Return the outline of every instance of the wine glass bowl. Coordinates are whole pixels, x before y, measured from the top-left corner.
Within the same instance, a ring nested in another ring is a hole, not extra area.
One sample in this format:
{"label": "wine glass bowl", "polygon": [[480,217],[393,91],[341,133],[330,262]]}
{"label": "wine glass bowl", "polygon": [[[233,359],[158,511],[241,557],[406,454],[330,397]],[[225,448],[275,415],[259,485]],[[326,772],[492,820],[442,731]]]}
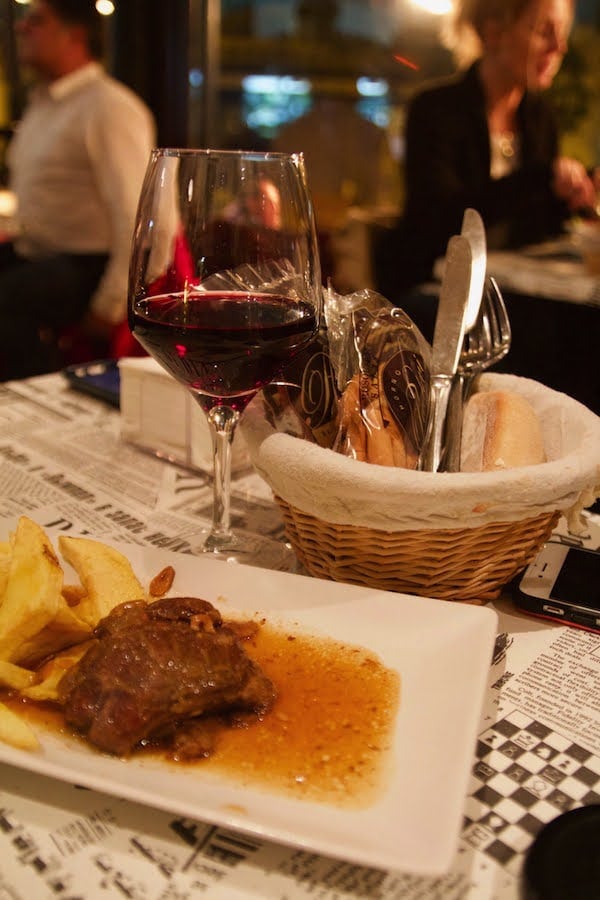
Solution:
{"label": "wine glass bowl", "polygon": [[136,337],[149,353],[168,371],[191,390],[207,414],[213,407],[225,404],[240,412],[261,388],[268,384],[287,361],[315,335],[316,314],[311,308],[286,296],[255,290],[221,290],[190,290],[185,297],[177,293],[148,298],[140,302],[133,318],[133,330]]}
{"label": "wine glass bowl", "polygon": [[231,441],[240,415],[257,392],[278,377],[287,363],[315,337],[320,317],[321,279],[313,215],[302,155],[166,148],[153,151],[140,196],[131,256],[129,298],[129,326],[140,343],[172,376],[186,386],[207,414],[214,442],[215,472],[214,522],[203,548],[214,553],[242,550],[240,540],[231,531],[229,520],[229,492]]}

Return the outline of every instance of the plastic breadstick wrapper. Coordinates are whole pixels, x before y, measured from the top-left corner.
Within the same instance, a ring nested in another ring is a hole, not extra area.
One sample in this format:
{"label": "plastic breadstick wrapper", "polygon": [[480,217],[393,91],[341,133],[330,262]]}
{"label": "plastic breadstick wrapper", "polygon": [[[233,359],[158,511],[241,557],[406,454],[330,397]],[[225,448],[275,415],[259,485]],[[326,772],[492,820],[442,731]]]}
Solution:
{"label": "plastic breadstick wrapper", "polygon": [[339,426],[333,449],[356,459],[379,465],[416,469],[428,417],[430,397],[430,346],[407,314],[373,292],[366,291],[344,297],[329,294],[326,308],[333,367],[343,385],[339,406]]}

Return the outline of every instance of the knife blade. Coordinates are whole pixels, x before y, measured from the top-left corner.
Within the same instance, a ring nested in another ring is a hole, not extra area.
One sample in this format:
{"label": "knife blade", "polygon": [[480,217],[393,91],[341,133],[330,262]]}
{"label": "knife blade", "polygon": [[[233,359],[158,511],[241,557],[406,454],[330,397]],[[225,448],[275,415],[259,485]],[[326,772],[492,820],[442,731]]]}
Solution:
{"label": "knife blade", "polygon": [[[481,303],[485,283],[487,264],[487,253],[485,228],[480,214],[474,208],[467,208],[464,213],[461,232],[470,242],[472,254],[472,264],[468,303],[465,312],[465,333],[471,331],[477,319]],[[445,437],[445,445],[441,467],[446,471],[459,471],[460,465],[461,441],[463,406],[466,399],[464,389],[464,378],[458,373],[453,382],[448,403]]]}
{"label": "knife blade", "polygon": [[463,235],[456,235],[450,238],[447,249],[444,272],[442,279],[433,339],[431,365],[431,390],[428,426],[418,466],[423,470],[437,472],[440,465],[449,395],[462,347],[465,329],[465,315],[469,297],[472,268],[472,253],[470,241]]}
{"label": "knife blade", "polygon": [[461,235],[466,236],[471,245],[472,255],[472,264],[471,281],[469,291],[469,298],[465,318],[465,331],[470,331],[473,327],[479,311],[485,282],[487,263],[487,256],[486,235],[483,221],[479,213],[474,208],[467,208],[464,213],[461,231]]}

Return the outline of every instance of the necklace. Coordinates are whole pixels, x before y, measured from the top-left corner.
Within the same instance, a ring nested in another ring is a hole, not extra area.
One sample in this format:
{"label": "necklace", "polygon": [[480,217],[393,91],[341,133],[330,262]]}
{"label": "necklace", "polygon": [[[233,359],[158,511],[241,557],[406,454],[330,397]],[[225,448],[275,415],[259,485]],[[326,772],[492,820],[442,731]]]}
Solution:
{"label": "necklace", "polygon": [[501,132],[492,133],[490,145],[491,154],[490,163],[490,173],[493,178],[499,178],[504,176],[515,170],[519,164],[520,152],[520,144],[518,135],[510,131],[503,131]]}
{"label": "necklace", "polygon": [[498,145],[501,155],[506,159],[512,159],[515,154],[515,137],[514,132],[505,131],[507,132],[501,132],[498,136]]}

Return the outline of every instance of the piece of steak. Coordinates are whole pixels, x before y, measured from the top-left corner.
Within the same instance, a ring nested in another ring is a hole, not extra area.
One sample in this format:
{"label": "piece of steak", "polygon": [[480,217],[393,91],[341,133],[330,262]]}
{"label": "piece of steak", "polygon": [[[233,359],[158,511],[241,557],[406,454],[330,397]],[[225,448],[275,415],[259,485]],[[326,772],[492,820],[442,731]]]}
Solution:
{"label": "piece of steak", "polygon": [[246,653],[235,628],[224,624],[218,611],[209,602],[195,598],[164,598],[151,603],[141,600],[121,604],[99,623],[94,633],[95,642],[77,664],[64,675],[59,686],[59,698],[64,707],[65,720],[101,750],[118,755],[129,755],[138,745],[167,737],[176,731],[178,724],[201,715],[239,709],[263,713],[274,703],[275,691],[273,685]]}

